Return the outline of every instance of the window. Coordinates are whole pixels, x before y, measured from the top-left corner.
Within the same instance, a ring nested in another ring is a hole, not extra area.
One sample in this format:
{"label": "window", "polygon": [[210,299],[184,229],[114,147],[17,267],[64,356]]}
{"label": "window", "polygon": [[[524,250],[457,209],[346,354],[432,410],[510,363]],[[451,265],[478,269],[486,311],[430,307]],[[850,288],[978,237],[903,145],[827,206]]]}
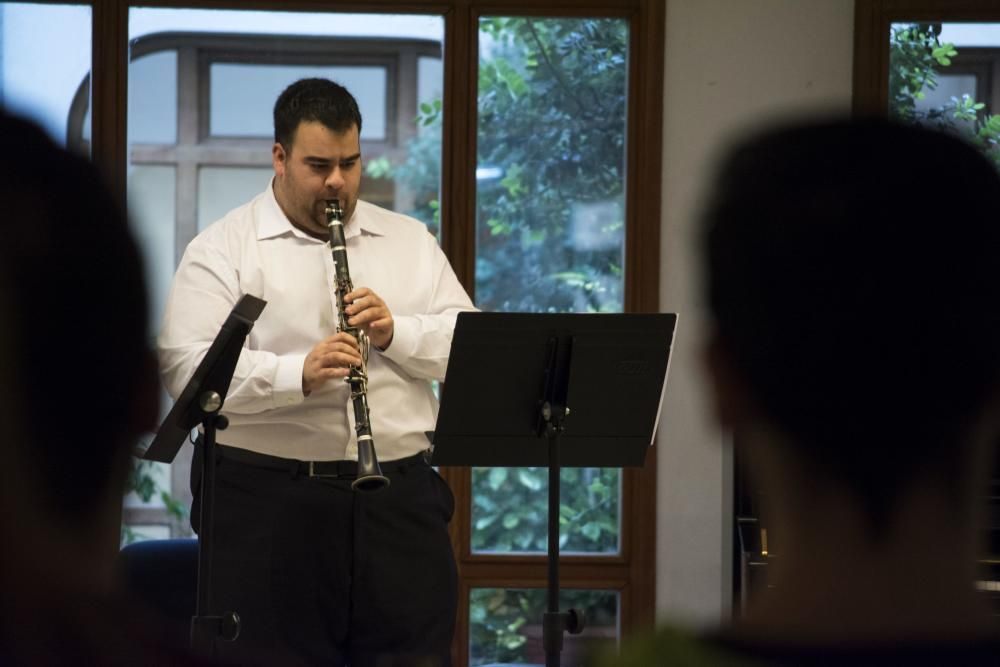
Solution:
{"label": "window", "polygon": [[956,56],[946,56],[949,63],[941,68],[937,88],[924,88],[926,97],[917,103],[925,109],[965,94],[992,105],[996,114],[997,85],[993,80],[997,71],[1000,42],[1000,8],[990,0],[970,0],[958,6],[943,0],[901,0],[888,6],[876,0],[855,0],[855,12],[858,29],[855,39],[855,111],[884,114],[889,110],[893,51],[890,47],[894,30],[907,26],[925,25],[937,32],[944,30],[940,41],[958,46]]}
{"label": "window", "polygon": [[[475,300],[481,309],[529,312],[621,312],[623,308],[625,153],[629,26],[622,18],[558,18],[519,16],[482,16],[479,20]],[[548,471],[544,468],[473,468],[470,563],[501,555],[542,554],[546,551]],[[618,556],[621,546],[621,470],[613,469],[562,468],[560,479],[560,552],[581,557]],[[545,607],[545,588],[513,589],[471,588],[470,593],[470,665],[492,663],[503,657],[529,663],[545,661],[535,623]],[[601,635],[613,641],[617,633],[617,591],[575,591],[590,617],[602,610],[606,625],[589,624],[581,637],[567,636],[567,665],[578,659],[570,648]],[[483,604],[494,613],[483,613]]]}
{"label": "window", "polygon": [[[357,92],[365,118],[361,145],[367,161],[362,196],[424,220],[439,238],[458,275],[481,307],[494,310],[650,312],[658,309],[660,122],[664,6],[657,0],[587,0],[570,6],[560,0],[536,2],[526,14],[524,4],[497,0],[481,11],[479,0],[445,0],[416,15],[413,4],[376,3],[378,14],[361,15],[330,12],[331,3],[306,0],[289,12],[277,1],[247,0],[240,10],[218,10],[196,1],[159,8],[99,2],[84,3],[92,12],[95,57],[92,78],[77,74],[75,102],[67,113],[69,142],[89,150],[128,205],[148,259],[157,320],[174,265],[189,240],[209,222],[265,187],[270,173],[270,107],[283,84],[306,73],[365,80]],[[545,532],[544,471],[444,469],[459,505],[451,528],[462,577],[455,654],[459,665],[534,659],[536,612],[544,604],[545,551],[533,539]],[[564,604],[590,608],[590,636],[608,641],[653,622],[655,455],[651,451],[643,470],[566,469],[563,481],[569,516],[561,565]],[[505,484],[518,484],[542,510],[524,523],[482,507],[505,497]],[[133,521],[178,535],[188,527],[155,503],[128,508]],[[166,471],[174,495],[184,502],[188,483],[183,459]],[[513,121],[529,113],[542,113],[536,134]],[[580,642],[568,641],[564,664],[569,664]],[[510,612],[523,632],[499,623]],[[523,540],[516,529],[526,524],[532,539]],[[519,99],[497,97],[506,89]]]}
{"label": "window", "polygon": [[[64,146],[75,143],[68,140],[70,111],[81,79],[88,77],[91,67],[91,8],[85,4],[60,4],[44,5],[32,3],[0,2],[0,103],[8,110],[29,117],[42,126],[54,140]],[[86,147],[76,142],[76,147],[86,152]]]}
{"label": "window", "polygon": [[[996,148],[1000,135],[1000,28],[1000,7],[993,0],[968,0],[959,4],[942,0],[899,0],[890,4],[869,0],[856,0],[854,109],[859,112],[893,115],[942,126],[971,138],[1000,169],[1000,151]],[[987,528],[986,551],[980,561],[983,579],[978,585],[996,607],[1000,576],[1000,527],[997,521],[997,491],[1000,486],[1000,467],[995,467],[987,495],[989,521]],[[927,85],[929,74],[935,85]]]}
{"label": "window", "polygon": [[[308,14],[181,9],[132,8],[129,15],[128,160],[128,201],[132,224],[144,252],[151,291],[151,322],[157,331],[174,269],[189,241],[206,226],[265,189],[272,173],[273,103],[282,88],[300,77],[321,76],[335,79],[355,90],[364,119],[361,139],[367,170],[363,197],[377,204],[421,217],[436,231],[437,223],[428,202],[439,199],[440,126],[422,131],[416,120],[418,106],[440,100],[443,86],[441,60],[442,18],[434,16],[414,17],[350,14]],[[191,449],[183,448],[174,466],[142,463],[152,485],[170,492],[172,499],[155,492],[145,502],[133,493],[127,498],[125,516],[130,539],[187,533],[187,517],[177,509],[190,505],[189,476]],[[419,184],[395,177],[389,164],[405,160],[417,135],[437,149]],[[81,80],[70,115],[71,135],[82,149],[89,143],[89,77]],[[164,392],[161,411],[165,415],[172,402]],[[271,34],[281,24],[296,32]]]}

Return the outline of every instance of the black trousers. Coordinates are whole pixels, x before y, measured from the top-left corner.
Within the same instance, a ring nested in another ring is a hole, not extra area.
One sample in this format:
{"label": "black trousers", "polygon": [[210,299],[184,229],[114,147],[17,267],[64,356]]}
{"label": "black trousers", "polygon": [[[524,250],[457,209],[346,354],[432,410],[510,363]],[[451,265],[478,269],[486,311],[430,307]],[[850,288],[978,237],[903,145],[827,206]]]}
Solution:
{"label": "black trousers", "polygon": [[[241,634],[235,642],[217,641],[217,655],[224,661],[245,664],[350,665],[354,667],[449,666],[457,600],[456,567],[447,530],[454,508],[454,496],[444,480],[418,456],[406,465],[383,463],[383,473],[392,481],[388,487],[374,493],[355,492],[350,485],[353,478],[316,478],[304,473],[300,465],[262,467],[225,456],[235,450],[220,446],[216,471],[212,613],[235,610],[241,618]],[[200,448],[192,466],[192,525],[198,530],[200,463]]]}

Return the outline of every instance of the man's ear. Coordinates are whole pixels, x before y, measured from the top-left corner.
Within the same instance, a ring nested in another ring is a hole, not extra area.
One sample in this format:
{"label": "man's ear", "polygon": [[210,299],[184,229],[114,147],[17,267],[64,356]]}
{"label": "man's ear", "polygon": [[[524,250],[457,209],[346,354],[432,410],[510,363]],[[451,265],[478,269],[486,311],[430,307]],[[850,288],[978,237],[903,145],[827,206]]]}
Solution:
{"label": "man's ear", "polygon": [[703,361],[709,380],[716,420],[724,427],[734,430],[751,420],[753,416],[753,401],[743,377],[737,370],[725,345],[716,332],[712,332],[703,350]]}
{"label": "man's ear", "polygon": [[272,161],[275,174],[280,177],[284,175],[287,161],[287,154],[284,148],[280,142],[275,142],[272,148]]}

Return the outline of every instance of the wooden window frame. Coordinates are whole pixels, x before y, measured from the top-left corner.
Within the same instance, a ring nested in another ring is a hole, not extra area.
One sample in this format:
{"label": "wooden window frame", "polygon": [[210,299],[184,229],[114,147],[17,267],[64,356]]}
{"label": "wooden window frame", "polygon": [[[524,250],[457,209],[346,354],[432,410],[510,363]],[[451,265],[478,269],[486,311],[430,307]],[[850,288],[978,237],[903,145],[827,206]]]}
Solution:
{"label": "wooden window frame", "polygon": [[888,112],[889,35],[891,24],[903,22],[979,22],[1000,23],[1000,6],[993,0],[855,0],[855,22],[853,88],[853,110],[855,114],[885,116]]}
{"label": "wooden window frame", "polygon": [[[443,16],[445,24],[441,226],[443,248],[462,284],[473,294],[475,258],[475,184],[478,39],[478,23],[481,16],[590,17],[624,18],[629,23],[627,139],[626,153],[624,311],[634,313],[659,311],[659,285],[665,0],[370,0],[363,2],[344,0],[91,0],[79,4],[91,4],[93,25],[91,155],[124,206],[128,167],[127,122],[128,16],[129,7],[431,14]],[[642,468],[622,470],[621,552],[612,556],[563,556],[560,561],[562,588],[611,589],[620,593],[619,619],[622,637],[653,625],[655,612],[655,581],[656,449],[652,447]],[[470,554],[471,475],[468,469],[443,469],[443,474],[455,492],[458,507],[450,528],[460,572],[460,600],[454,652],[457,666],[468,664],[468,595],[471,587],[544,587],[546,576],[545,556],[501,556]]]}
{"label": "wooden window frame", "polygon": [[[888,116],[889,110],[888,87],[889,71],[889,44],[890,26],[894,23],[955,23],[959,22],[1000,23],[1000,5],[994,0],[855,0],[855,23],[853,89],[853,112],[858,115]],[[961,65],[959,59],[955,60],[957,72],[980,72],[991,69],[994,82],[999,78],[996,71],[1000,57],[993,55],[984,62],[985,50],[972,48],[960,49],[959,58],[966,52],[965,65]],[[993,572],[1000,561],[996,554],[996,531],[993,529],[985,556],[978,561]],[[1000,461],[997,460],[986,498],[995,498],[1000,487]],[[999,86],[993,86],[991,103],[997,101]],[[996,596],[988,592],[992,605],[996,602]],[[999,104],[990,110],[994,114],[1000,112]],[[991,48],[987,52],[996,55],[996,50]]]}
{"label": "wooden window frame", "polygon": [[[236,35],[232,33],[196,32],[161,32],[131,41],[129,60],[157,53],[172,52],[177,55],[178,125],[175,144],[133,143],[129,148],[130,166],[170,166],[175,171],[175,263],[179,262],[187,245],[198,234],[197,197],[201,167],[260,167],[270,169],[273,137],[210,136],[208,124],[210,109],[210,67],[216,63],[241,63],[295,65],[375,66],[386,70],[385,103],[385,138],[374,140],[362,139],[362,152],[369,157],[393,156],[406,152],[403,144],[417,132],[409,120],[417,115],[417,62],[420,57],[442,58],[441,45],[433,40],[406,38],[373,38],[262,34]],[[129,525],[169,527],[172,536],[191,534],[185,521],[179,521],[164,508],[127,506],[123,511],[123,521]],[[69,114],[69,145],[86,152],[80,129],[89,106],[89,78],[85,79],[74,97]],[[192,499],[188,479],[192,450],[183,447],[171,469],[170,494],[179,502],[189,507]],[[394,193],[383,186],[373,200],[370,179],[367,199],[383,206]]]}

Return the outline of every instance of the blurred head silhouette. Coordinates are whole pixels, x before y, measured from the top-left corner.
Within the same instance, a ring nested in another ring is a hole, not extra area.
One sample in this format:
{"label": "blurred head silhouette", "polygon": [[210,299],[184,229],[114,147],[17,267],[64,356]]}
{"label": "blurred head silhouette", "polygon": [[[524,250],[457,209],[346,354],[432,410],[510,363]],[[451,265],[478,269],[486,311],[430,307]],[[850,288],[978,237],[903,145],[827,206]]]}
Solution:
{"label": "blurred head silhouette", "polygon": [[[1000,224],[995,210],[1000,199],[1000,179],[992,165],[973,147],[944,134],[881,120],[837,120],[807,122],[766,130],[735,147],[723,160],[706,213],[704,243],[712,333],[707,357],[720,421],[730,429],[782,540],[781,579],[768,609],[772,617],[797,615],[808,636],[812,613],[818,629],[835,612],[851,616],[841,626],[904,632],[921,616],[941,616],[978,605],[972,593],[980,498],[998,430],[997,396],[1000,377]],[[940,575],[930,587],[916,586],[917,567],[926,568],[920,581]],[[834,598],[826,612],[818,609],[823,595]]]}
{"label": "blurred head silhouette", "polygon": [[156,367],[147,342],[147,300],[140,256],[121,211],[91,163],[58,147],[34,124],[0,113],[0,237],[0,311],[4,325],[0,330],[4,362],[0,377],[0,457],[0,528],[6,547],[0,557],[0,584],[4,591],[0,628],[10,630],[29,623],[35,608],[78,594],[100,594],[110,589],[119,539],[121,502],[132,449],[139,435],[154,428],[157,415]]}

